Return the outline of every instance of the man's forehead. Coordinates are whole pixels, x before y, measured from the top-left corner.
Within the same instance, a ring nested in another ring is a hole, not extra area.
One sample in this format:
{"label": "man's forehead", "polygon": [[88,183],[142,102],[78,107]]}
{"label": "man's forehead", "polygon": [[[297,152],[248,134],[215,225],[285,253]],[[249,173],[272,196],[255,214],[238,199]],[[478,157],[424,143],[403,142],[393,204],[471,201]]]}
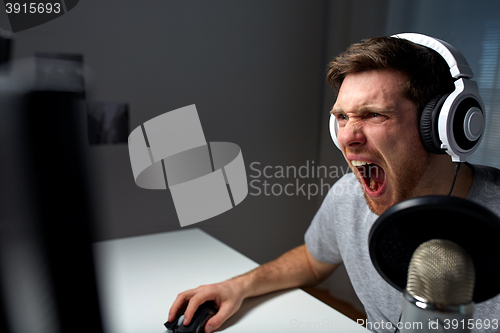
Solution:
{"label": "man's forehead", "polygon": [[405,85],[407,81],[406,75],[396,71],[390,70],[371,70],[363,72],[348,74],[344,80],[340,88],[335,105],[332,109],[332,112],[346,112],[353,109],[364,111],[389,111],[397,109],[399,104],[403,102],[410,102],[406,96]]}

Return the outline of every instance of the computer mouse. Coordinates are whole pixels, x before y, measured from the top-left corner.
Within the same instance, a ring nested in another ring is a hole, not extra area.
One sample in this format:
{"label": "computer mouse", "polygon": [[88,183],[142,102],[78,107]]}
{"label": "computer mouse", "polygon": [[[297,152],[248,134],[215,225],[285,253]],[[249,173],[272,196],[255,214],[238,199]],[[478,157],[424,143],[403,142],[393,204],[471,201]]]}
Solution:
{"label": "computer mouse", "polygon": [[184,317],[184,312],[175,320],[171,322],[167,321],[164,325],[169,333],[203,333],[205,325],[209,319],[217,313],[218,309],[213,301],[208,301],[199,306],[194,315],[189,325],[185,326],[183,323]]}

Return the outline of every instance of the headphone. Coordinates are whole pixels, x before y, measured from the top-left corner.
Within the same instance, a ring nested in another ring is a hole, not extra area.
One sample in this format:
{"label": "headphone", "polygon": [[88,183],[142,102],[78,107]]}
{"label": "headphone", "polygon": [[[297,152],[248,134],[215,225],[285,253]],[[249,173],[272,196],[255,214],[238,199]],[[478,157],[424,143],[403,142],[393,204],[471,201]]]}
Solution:
{"label": "headphone", "polygon": [[[422,112],[419,123],[420,136],[424,147],[433,154],[447,154],[451,156],[453,162],[462,162],[477,149],[482,139],[485,127],[485,114],[483,101],[479,95],[477,83],[471,79],[474,75],[465,58],[456,48],[444,41],[420,34],[414,33],[404,33],[391,36],[397,38],[404,39],[432,49],[441,55],[449,66],[451,75],[454,79],[455,90],[448,94],[437,96],[427,103]],[[336,146],[341,149],[337,138],[339,128],[336,116],[330,115],[329,128],[332,139]]]}

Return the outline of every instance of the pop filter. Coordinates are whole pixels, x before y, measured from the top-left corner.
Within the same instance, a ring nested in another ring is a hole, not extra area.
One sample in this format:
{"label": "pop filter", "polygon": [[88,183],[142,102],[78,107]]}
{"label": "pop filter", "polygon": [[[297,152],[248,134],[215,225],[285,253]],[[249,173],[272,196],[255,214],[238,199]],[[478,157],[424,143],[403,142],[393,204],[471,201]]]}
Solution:
{"label": "pop filter", "polygon": [[476,279],[473,300],[476,304],[489,299],[500,293],[500,285],[498,281],[500,274],[500,252],[498,244],[500,240],[500,218],[488,209],[476,203],[462,198],[446,196],[424,196],[410,199],[399,203],[386,210],[376,221],[372,227],[369,237],[369,249],[372,262],[379,273],[387,282],[400,291],[404,290],[406,286],[409,263],[413,253],[420,244],[432,239],[443,239],[452,241],[459,245],[468,252],[474,263]]}

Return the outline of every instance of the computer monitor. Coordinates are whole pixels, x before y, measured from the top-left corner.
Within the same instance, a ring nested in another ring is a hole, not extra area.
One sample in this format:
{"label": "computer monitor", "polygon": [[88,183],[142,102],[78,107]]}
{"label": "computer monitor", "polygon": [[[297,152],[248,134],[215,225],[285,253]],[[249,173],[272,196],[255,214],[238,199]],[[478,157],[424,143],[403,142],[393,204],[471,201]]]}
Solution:
{"label": "computer monitor", "polygon": [[81,94],[59,88],[52,91],[49,86],[41,90],[26,80],[28,69],[19,71],[15,66],[6,71],[0,71],[0,331],[14,333],[103,332],[100,308],[91,247],[93,214],[85,153],[86,137],[85,110],[82,106]]}

